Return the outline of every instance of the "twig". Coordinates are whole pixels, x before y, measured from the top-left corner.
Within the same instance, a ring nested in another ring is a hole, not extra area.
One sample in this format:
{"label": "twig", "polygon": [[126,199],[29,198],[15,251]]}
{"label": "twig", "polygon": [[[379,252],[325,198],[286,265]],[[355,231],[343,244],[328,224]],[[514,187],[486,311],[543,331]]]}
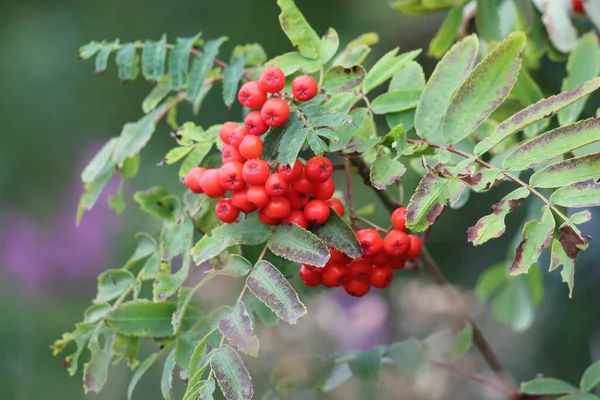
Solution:
{"label": "twig", "polygon": [[[367,186],[372,187],[370,179],[370,172],[369,168],[365,162],[359,157],[353,157],[349,159],[351,164],[357,168],[359,174],[363,179],[364,184]],[[397,203],[396,203],[385,191],[374,189],[376,194],[385,207],[392,211],[401,206]]]}
{"label": "twig", "polygon": [[350,225],[355,228],[354,224],[357,219],[353,194],[352,185],[351,179],[352,179],[350,167],[350,162],[348,158],[344,158],[344,166],[346,185],[346,195],[348,203],[350,214]]}
{"label": "twig", "polygon": [[388,232],[388,230],[375,224],[368,220],[359,216],[355,216],[355,220],[359,221],[371,227],[376,230],[384,233]]}

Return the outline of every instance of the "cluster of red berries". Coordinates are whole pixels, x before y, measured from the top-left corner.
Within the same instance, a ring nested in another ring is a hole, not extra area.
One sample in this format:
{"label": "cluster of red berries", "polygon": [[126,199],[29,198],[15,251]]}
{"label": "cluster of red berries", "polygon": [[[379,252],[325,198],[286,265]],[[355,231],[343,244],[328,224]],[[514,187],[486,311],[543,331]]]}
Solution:
{"label": "cluster of red berries", "polygon": [[[341,201],[332,197],[335,191],[335,184],[332,178],[333,166],[328,159],[317,156],[312,157],[305,165],[298,159],[293,165],[279,165],[276,172],[271,171],[269,164],[261,158],[263,150],[263,143],[260,137],[271,127],[282,126],[287,120],[290,112],[287,102],[280,97],[272,97],[267,100],[267,93],[279,93],[285,87],[285,76],[279,68],[271,67],[262,73],[258,82],[251,81],[243,85],[237,95],[241,104],[249,108],[257,108],[262,107],[261,111],[251,111],[245,119],[243,127],[233,122],[224,122],[219,131],[219,136],[223,143],[222,150],[222,165],[219,169],[190,168],[183,181],[193,193],[205,193],[209,198],[221,198],[230,190],[230,197],[221,199],[216,203],[215,211],[218,218],[225,223],[231,223],[237,220],[241,212],[248,214],[258,210],[259,219],[267,224],[276,225],[282,222],[294,223],[306,229],[311,224],[319,225],[328,221],[331,207],[340,215],[344,215],[344,207]],[[318,90],[316,81],[311,76],[299,76],[292,83],[292,91],[295,98],[300,101],[308,101],[316,95]]]}
{"label": "cluster of red berries", "polygon": [[383,239],[375,229],[363,229],[356,232],[358,238],[362,248],[362,257],[354,260],[334,248],[330,248],[330,260],[323,268],[319,268],[305,264],[300,267],[299,274],[301,281],[307,286],[318,286],[322,284],[327,287],[343,287],[350,296],[361,297],[368,293],[371,287],[380,288],[387,288],[393,280],[393,271],[403,269],[407,260],[416,259],[420,254],[422,246],[421,240],[417,236],[406,233],[406,208],[401,207],[392,212],[391,221],[393,229],[388,232]]}

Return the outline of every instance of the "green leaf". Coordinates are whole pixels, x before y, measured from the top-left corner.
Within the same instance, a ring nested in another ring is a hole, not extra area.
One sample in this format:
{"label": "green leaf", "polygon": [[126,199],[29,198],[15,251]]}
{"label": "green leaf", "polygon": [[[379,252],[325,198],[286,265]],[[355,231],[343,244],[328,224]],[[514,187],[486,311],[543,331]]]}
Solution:
{"label": "green leaf", "polygon": [[275,66],[281,69],[286,76],[290,75],[298,71],[302,71],[306,73],[311,73],[319,70],[321,66],[317,61],[304,57],[299,52],[292,52],[288,53],[285,53],[272,59],[266,63],[266,66]]}
{"label": "green leaf", "polygon": [[180,206],[179,200],[167,192],[163,188],[155,186],[143,191],[135,192],[133,196],[135,201],[139,204],[142,211],[154,217],[164,219],[168,219],[173,217],[174,213]]}
{"label": "green leaf", "polygon": [[135,280],[135,278],[131,272],[121,269],[106,270],[98,276],[98,293],[94,302],[106,302],[115,299],[125,292]]}
{"label": "green leaf", "polygon": [[600,154],[590,154],[580,157],[573,158],[555,163],[541,170],[536,172],[530,177],[529,182],[534,187],[548,188],[561,187],[574,183],[591,179],[596,180],[600,179]]}
{"label": "green leaf", "polygon": [[509,276],[506,270],[505,263],[502,262],[486,269],[480,276],[477,281],[475,289],[475,294],[480,301],[488,300],[505,282]]}
{"label": "green leaf", "polygon": [[332,209],[328,220],[325,224],[320,226],[313,230],[313,233],[327,245],[336,249],[346,254],[352,258],[359,258],[362,254],[362,249],[354,231],[343,218]]}
{"label": "green leaf", "polygon": [[133,392],[139,381],[142,377],[150,368],[153,365],[159,360],[162,355],[162,351],[151,355],[141,363],[137,369],[134,372],[129,383],[127,391],[127,399],[131,400]]}
{"label": "green leaf", "polygon": [[378,347],[371,348],[372,349],[362,352],[354,359],[348,363],[349,368],[354,376],[364,382],[367,387],[378,387],[381,381],[381,355]]}
{"label": "green leaf", "polygon": [[95,323],[102,319],[111,309],[110,303],[105,302],[101,302],[103,303],[98,303],[90,305],[84,312],[84,318],[83,322],[90,323]]}
{"label": "green leaf", "polygon": [[139,364],[139,360],[137,359],[139,351],[139,343],[138,338],[129,336],[120,335],[116,334],[111,345],[111,352],[116,358],[112,365],[116,365],[126,359],[129,369],[134,370]]}
{"label": "green leaf", "polygon": [[[110,349],[115,334],[101,325],[99,326],[103,328],[98,328],[91,337],[89,341],[88,348],[91,354],[89,361],[84,364],[83,375],[84,387],[85,393],[92,392],[99,393],[106,383],[108,375],[108,370],[112,356]],[[100,335],[104,335],[104,347],[101,347],[98,339]]]}
{"label": "green leaf", "polygon": [[150,93],[146,97],[143,101],[142,105],[142,109],[145,114],[155,109],[158,105],[161,102],[168,96],[171,91],[171,86],[168,78],[159,81],[157,85],[155,85]]}
{"label": "green leaf", "polygon": [[321,41],[316,33],[306,20],[296,5],[293,0],[277,0],[277,3],[281,10],[279,20],[282,28],[292,44],[297,47],[300,54],[307,58],[315,60],[320,60],[322,54]]}
{"label": "green leaf", "polygon": [[302,148],[310,131],[310,129],[304,127],[304,121],[296,117],[292,117],[288,124],[286,124],[279,146],[279,154],[278,159],[282,165],[293,165],[298,156],[298,155]]}
{"label": "green leaf", "polygon": [[173,374],[175,366],[175,352],[173,349],[169,354],[165,361],[162,374],[161,381],[161,392],[165,400],[172,400],[172,388]]}
{"label": "green leaf", "polygon": [[590,179],[585,181],[579,182],[560,188],[554,192],[550,198],[550,201],[558,205],[566,207],[575,208],[593,207],[600,206],[600,184],[593,179]]}
{"label": "green leaf", "polygon": [[154,132],[158,118],[163,112],[166,107],[164,103],[136,122],[125,124],[121,132],[117,143],[113,153],[112,158],[117,165],[121,167],[126,159],[136,155],[145,147]]}
{"label": "green leaf", "polygon": [[600,361],[596,361],[586,369],[582,376],[580,383],[580,388],[582,391],[589,392],[593,390],[600,382]]}
{"label": "green leaf", "polygon": [[535,394],[544,395],[548,395],[561,394],[576,391],[577,388],[568,383],[558,379],[552,378],[538,378],[525,382],[523,382],[520,389],[522,393],[526,394],[537,395]]}
{"label": "green leaf", "polygon": [[499,42],[503,37],[500,24],[501,23],[499,13],[499,5],[497,1],[489,0],[477,0],[477,3],[475,19],[475,25],[478,33],[485,41],[492,42]]}
{"label": "green leaf", "polygon": [[205,235],[192,249],[192,253],[193,259],[196,264],[200,264],[218,255],[227,248],[236,245],[244,244],[249,245],[257,245],[265,242],[271,233],[271,229],[268,225],[256,220],[247,219],[235,224],[222,225],[211,232],[211,235]]}
{"label": "green leaf", "polygon": [[525,33],[520,32],[513,32],[505,40],[494,47],[481,63],[477,65],[452,96],[448,109],[441,124],[442,136],[447,143],[456,143],[468,136],[473,131],[507,98],[517,78],[526,41]]}
{"label": "green leaf", "polygon": [[212,378],[211,379],[199,382],[192,387],[189,387],[189,392],[182,400],[191,400],[195,399],[208,400],[213,400],[213,394],[216,388],[216,384]]}
{"label": "green leaf", "polygon": [[239,83],[243,75],[246,58],[245,53],[240,55],[232,55],[232,56],[228,65],[223,72],[223,99],[225,104],[230,108],[237,96]]}
{"label": "green leaf", "polygon": [[332,391],[345,382],[352,378],[352,373],[347,363],[341,363],[339,364],[334,364],[334,366],[326,380],[317,388],[325,393],[331,392]]}
{"label": "green leaf", "polygon": [[209,153],[213,146],[213,143],[207,142],[196,143],[183,161],[180,168],[179,173],[179,177],[183,178],[185,175],[191,168],[196,167],[202,162]]}
{"label": "green leaf", "polygon": [[555,228],[555,220],[548,206],[542,207],[542,216],[540,221],[533,220],[526,223],[523,229],[523,239],[518,246],[515,252],[515,257],[512,264],[509,269],[510,275],[515,275],[523,273],[527,273],[531,265],[537,261],[543,249],[549,245]]}
{"label": "green leaf", "polygon": [[415,340],[408,340],[394,343],[388,348],[387,353],[388,357],[392,359],[401,372],[407,372],[414,375],[418,370],[423,358],[421,343]]}
{"label": "green leaf", "polygon": [[265,51],[263,47],[258,43],[251,43],[249,44],[236,46],[233,51],[233,54],[237,55],[240,54],[244,54],[246,58],[245,66],[251,67],[260,66],[267,61],[267,56]]}
{"label": "green leaf", "polygon": [[471,347],[473,342],[473,327],[471,323],[467,319],[463,328],[458,332],[453,341],[450,359],[453,362],[461,358],[465,354],[466,354]]}
{"label": "green leaf", "polygon": [[380,60],[378,60],[373,66],[366,76],[363,83],[363,92],[366,93],[385,82],[393,76],[409,62],[415,59],[421,52],[421,50],[415,50],[398,55],[398,47],[385,54]]}
{"label": "green leaf", "polygon": [[462,21],[463,9],[463,5],[459,5],[451,8],[445,18],[437,33],[436,34],[429,44],[428,55],[439,59],[449,50],[454,43],[455,40]]}
{"label": "green leaf", "polygon": [[373,100],[371,104],[371,108],[374,114],[385,114],[395,112],[404,111],[416,107],[419,103],[422,91],[420,90],[398,90],[384,93],[380,95]]}
{"label": "green leaf", "polygon": [[136,52],[135,43],[127,43],[122,46],[118,51],[116,55],[116,63],[118,67],[118,75],[120,80],[123,81],[136,79],[136,78],[139,73],[139,57]]}
{"label": "green leaf", "polygon": [[505,169],[516,171],[524,170],[543,163],[568,152],[594,142],[600,141],[600,118],[592,118],[569,125],[557,128],[534,138],[522,144],[516,149],[506,156],[502,164]]}
{"label": "green leaf", "polygon": [[220,331],[229,343],[236,347],[239,350],[254,357],[258,357],[259,347],[259,340],[255,333],[252,319],[246,309],[243,302],[237,302],[231,312],[219,320],[218,326]]}
{"label": "green leaf", "polygon": [[186,92],[186,98],[191,101],[195,101],[200,93],[208,72],[219,52],[220,46],[228,39],[224,37],[205,42],[202,55],[194,58],[190,69],[189,80]]}
{"label": "green leaf", "polygon": [[600,87],[600,77],[587,82],[571,91],[552,96],[542,100],[520,111],[507,119],[497,126],[493,134],[486,138],[481,142],[477,144],[474,150],[476,155],[480,155],[486,152],[506,138],[521,130],[522,130],[543,119],[549,118],[559,111],[576,101],[588,95]]}
{"label": "green leaf", "polygon": [[85,60],[90,58],[96,54],[103,46],[104,42],[91,41],[91,42],[87,44],[80,47],[79,50],[79,58],[83,59]]}
{"label": "green leaf", "polygon": [[174,332],[171,322],[172,316],[177,307],[176,303],[168,301],[157,303],[146,300],[139,300],[124,303],[107,315],[105,319],[106,323],[111,329],[120,334],[138,337],[149,338],[162,338],[172,336]]}
{"label": "green leaf", "polygon": [[76,348],[73,353],[65,357],[65,361],[67,364],[67,370],[70,376],[73,376],[77,371],[79,358],[90,338],[97,328],[97,325],[82,324],[73,332],[63,334],[61,339],[55,341],[51,347],[53,351],[53,355],[55,356],[63,352],[70,342],[75,342]]}
{"label": "green leaf", "polygon": [[290,324],[294,324],[307,312],[305,307],[299,299],[297,294],[283,274],[270,263],[262,259],[255,265],[254,269],[247,278],[247,285],[254,295],[281,318],[281,319]]}
{"label": "green leaf", "polygon": [[430,139],[439,137],[439,128],[450,102],[452,95],[472,69],[478,53],[479,43],[476,35],[470,35],[453,46],[446,54],[437,65],[427,83],[423,91],[420,102],[416,111],[414,124],[418,135],[423,138]]}
{"label": "green leaf", "polygon": [[309,145],[314,154],[321,156],[330,150],[328,146],[314,131],[310,131],[307,140]]}
{"label": "green leaf", "polygon": [[590,393],[586,393],[578,392],[577,393],[573,393],[566,396],[562,396],[556,399],[557,400],[600,400],[600,397]]}
{"label": "green leaf", "polygon": [[402,163],[398,160],[399,156],[393,154],[383,146],[380,146],[377,152],[377,155],[371,167],[370,176],[371,183],[376,189],[385,190],[388,186],[397,181],[403,176],[406,171],[406,169]]}
{"label": "green leaf", "polygon": [[[526,107],[534,104],[542,100],[544,96],[540,88],[529,74],[525,68],[521,68],[516,82],[509,96],[508,100],[513,99],[517,100],[523,107]],[[524,129],[525,137],[530,138],[536,135],[540,132],[546,129],[550,122],[549,118],[545,118],[534,124]]]}
{"label": "green leaf", "polygon": [[506,277],[497,294],[493,299],[491,304],[493,313],[497,319],[503,323],[508,325],[517,332],[523,332],[530,328],[535,318],[535,305],[530,284],[525,280],[528,276]]}
{"label": "green leaf", "polygon": [[95,61],[95,69],[94,73],[98,74],[104,72],[106,69],[108,64],[108,60],[111,52],[118,47],[119,43],[119,38],[114,41],[115,42],[104,44],[101,50],[97,53]]}
{"label": "green leaf", "polygon": [[[597,35],[593,32],[589,32],[580,38],[569,56],[567,67],[567,76],[563,81],[561,89],[563,92],[572,90],[592,79],[597,78],[600,73],[600,45]],[[588,97],[585,97],[561,111],[558,115],[558,120],[560,125],[567,125],[576,121],[583,110]]]}
{"label": "green leaf", "polygon": [[145,78],[150,81],[157,81],[161,80],[165,73],[165,63],[167,50],[166,47],[166,35],[163,35],[159,41],[146,41],[142,51],[142,72]]}
{"label": "green leaf", "polygon": [[275,254],[279,256],[296,262],[303,263],[319,267],[323,267],[328,261],[330,256],[328,248],[319,238],[309,231],[302,228],[296,224],[288,223],[284,223],[277,226],[273,234],[269,237],[268,244],[269,249]]}
{"label": "green leaf", "polygon": [[507,195],[497,203],[492,206],[493,212],[492,214],[480,218],[476,224],[468,229],[468,241],[472,243],[476,246],[480,245],[494,238],[497,238],[503,235],[505,231],[505,217],[521,205],[530,194],[529,190],[521,187],[513,191]]}
{"label": "green leaf", "polygon": [[192,147],[176,147],[172,149],[165,155],[164,160],[165,164],[172,164],[177,162],[187,155],[192,149]]}
{"label": "green leaf", "polygon": [[211,270],[211,273],[228,276],[238,277],[242,277],[247,275],[251,271],[252,266],[248,260],[241,256],[236,254],[231,254],[227,263],[223,268],[216,270]]}
{"label": "green leaf", "polygon": [[172,89],[177,90],[182,88],[188,83],[188,72],[190,53],[193,47],[197,42],[202,34],[198,33],[197,35],[187,38],[178,38],[169,55],[169,75]]}
{"label": "green leaf", "polygon": [[273,327],[277,325],[280,321],[278,315],[273,312],[269,307],[252,294],[246,296],[244,300],[247,308],[250,312],[262,322],[265,326],[269,327]]}
{"label": "green leaf", "polygon": [[339,39],[337,31],[330,27],[321,39],[321,51],[322,53],[320,61],[321,64],[325,64],[333,58],[337,51],[339,47]]}
{"label": "green leaf", "polygon": [[323,78],[322,89],[326,91],[329,94],[341,93],[350,91],[360,86],[365,78],[366,72],[362,66],[358,65],[346,68],[342,66],[338,65],[332,67],[326,71]]}
{"label": "green leaf", "polygon": [[370,137],[372,132],[374,131],[374,125],[373,116],[367,108],[363,107],[359,107],[351,111],[349,114],[355,124],[350,125],[350,124],[343,125],[337,129],[336,133],[338,137],[338,143],[330,143],[330,149],[332,152],[344,149],[354,137]]}
{"label": "green leaf", "polygon": [[206,354],[206,346],[211,336],[216,330],[216,328],[206,333],[204,337],[199,341],[194,350],[191,357],[190,362],[189,371],[190,379],[188,383],[188,387],[186,394],[188,393],[193,386],[201,380],[203,372],[212,358],[212,355]]}
{"label": "green leaf", "polygon": [[570,219],[573,223],[578,225],[581,224],[588,222],[592,219],[592,215],[590,211],[589,210],[586,210],[573,214],[569,216]]}
{"label": "green leaf", "polygon": [[420,64],[414,61],[410,61],[392,77],[389,84],[388,91],[411,90],[418,90],[422,91],[426,83],[423,69]]}

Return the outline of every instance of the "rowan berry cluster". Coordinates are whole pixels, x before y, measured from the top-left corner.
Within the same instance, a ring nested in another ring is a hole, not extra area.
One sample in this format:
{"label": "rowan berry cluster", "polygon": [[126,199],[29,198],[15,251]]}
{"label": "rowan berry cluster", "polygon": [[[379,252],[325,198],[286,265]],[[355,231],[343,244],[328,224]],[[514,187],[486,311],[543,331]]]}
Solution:
{"label": "rowan berry cluster", "polygon": [[[333,166],[327,158],[314,156],[304,164],[298,159],[293,165],[279,165],[276,171],[272,171],[268,163],[261,158],[263,151],[263,142],[260,137],[271,127],[281,126],[288,120],[290,112],[288,104],[280,95],[285,86],[285,75],[279,68],[271,67],[262,72],[259,80],[245,83],[238,92],[238,99],[243,106],[253,109],[262,108],[248,113],[242,127],[234,122],[225,122],[218,131],[222,144],[222,166],[217,169],[190,168],[183,181],[193,193],[205,193],[209,198],[220,198],[231,192],[230,198],[221,198],[216,204],[215,211],[218,218],[225,223],[231,223],[237,220],[241,212],[248,214],[258,210],[259,219],[268,225],[276,225],[282,222],[294,223],[306,229],[310,224],[323,225],[330,217],[330,207],[343,216],[345,207],[341,201],[333,197],[335,184],[332,178]],[[297,101],[308,101],[316,96],[319,87],[311,76],[299,76],[292,81],[292,94]],[[269,93],[274,95],[267,100]]]}
{"label": "rowan berry cluster", "polygon": [[393,212],[391,217],[392,229],[382,238],[377,230],[371,229],[363,229],[356,232],[357,236],[362,248],[362,256],[354,260],[334,248],[330,248],[330,259],[323,269],[304,264],[300,267],[299,274],[301,281],[307,286],[312,287],[322,285],[329,287],[343,287],[350,296],[361,297],[368,293],[371,287],[383,289],[388,287],[393,279],[393,271],[403,269],[407,260],[416,259],[420,254],[422,246],[421,240],[417,236],[406,233],[406,208],[400,207]]}

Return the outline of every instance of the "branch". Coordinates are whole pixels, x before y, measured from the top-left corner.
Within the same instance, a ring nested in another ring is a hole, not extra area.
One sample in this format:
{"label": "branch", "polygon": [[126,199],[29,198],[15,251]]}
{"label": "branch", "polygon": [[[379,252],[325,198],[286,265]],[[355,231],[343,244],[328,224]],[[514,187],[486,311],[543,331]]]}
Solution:
{"label": "branch", "polygon": [[[370,170],[366,163],[359,157],[353,157],[349,158],[350,162],[357,168],[359,174],[363,179],[364,184],[369,187],[372,187],[370,179]],[[387,209],[388,208],[391,212],[395,209],[401,206],[401,205],[394,201],[387,193],[387,192],[375,189],[376,194]]]}

